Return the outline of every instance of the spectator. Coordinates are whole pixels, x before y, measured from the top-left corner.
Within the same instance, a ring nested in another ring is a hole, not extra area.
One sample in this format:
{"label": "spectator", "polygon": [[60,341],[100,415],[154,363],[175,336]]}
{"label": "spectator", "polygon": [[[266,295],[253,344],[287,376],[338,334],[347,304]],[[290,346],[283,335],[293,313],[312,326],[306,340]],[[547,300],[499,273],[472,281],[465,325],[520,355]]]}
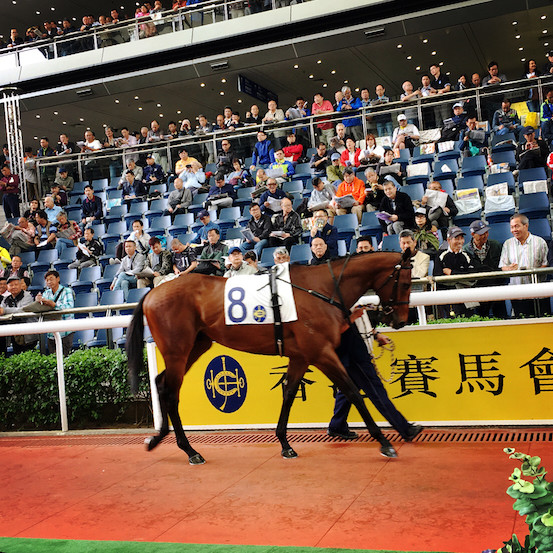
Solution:
{"label": "spectator", "polygon": [[[468,253],[463,249],[465,233],[458,227],[454,226],[449,228],[447,235],[448,246],[447,250],[443,251],[435,260],[433,275],[438,276],[462,275],[474,272],[474,267],[471,259]],[[468,302],[461,304],[451,305],[450,316],[469,315],[478,304],[474,302]],[[442,289],[454,287],[459,288],[469,287],[474,285],[473,281],[469,282],[463,281],[464,282],[442,284],[437,287]],[[441,310],[443,316],[447,316],[447,310],[444,306]]]}
{"label": "spectator", "polygon": [[[46,290],[42,293],[38,293],[35,299],[40,303],[48,306],[58,311],[74,308],[74,299],[73,292],[70,288],[60,285],[60,276],[58,272],[54,270],[50,270],[45,275]],[[60,333],[62,340],[62,348],[64,357],[70,354],[72,344],[74,331],[65,331]],[[54,337],[52,333],[47,333],[48,343],[48,348],[51,353],[56,352]],[[66,320],[75,318],[73,314],[64,314],[61,319]]]}
{"label": "spectator", "polygon": [[145,262],[145,256],[137,252],[135,242],[129,238],[124,243],[125,256],[122,260],[119,268],[110,287],[111,290],[123,290],[124,298],[126,302],[130,289],[137,288],[138,281],[136,276],[144,270]]}
{"label": "spectator", "polygon": [[498,63],[495,61],[490,61],[488,65],[488,69],[489,75],[485,77],[482,82],[482,86],[486,86],[495,85],[506,82],[508,78],[503,74],[499,74]]}
{"label": "spectator", "polygon": [[[41,182],[43,186],[49,186],[50,183],[54,181],[55,177],[55,165],[46,165],[42,164],[44,165],[40,165]],[[56,155],[54,150],[50,147],[48,138],[43,136],[40,140],[40,147],[37,151],[37,157],[40,158],[47,157],[51,157]]]}
{"label": "spectator", "polygon": [[511,108],[511,103],[508,98],[504,98],[502,102],[501,109],[496,110],[493,116],[492,128],[495,134],[501,136],[511,132],[518,138],[519,132],[521,129],[520,119],[516,110]]}
{"label": "spectator", "polygon": [[[235,187],[250,187],[254,185],[254,183],[250,174],[247,170],[243,168],[240,159],[234,158],[232,161],[233,167],[233,171],[226,176],[226,181]],[[259,170],[264,171],[263,168]]]}
{"label": "spectator", "polygon": [[231,145],[228,139],[223,139],[221,142],[221,149],[218,151],[216,164],[217,168],[217,172],[221,174],[226,175],[231,172],[233,168],[232,163],[233,159],[237,158],[236,153],[232,150]]}
{"label": "spectator", "polygon": [[149,245],[152,250],[147,254],[144,265],[144,272],[149,272],[148,269],[152,271],[151,277],[141,276],[136,283],[138,288],[152,287],[152,282],[154,287],[158,286],[164,281],[166,277],[172,273],[172,253],[163,249],[160,239],[156,237],[152,237],[149,241]]}
{"label": "spectator", "polygon": [[477,129],[477,121],[475,115],[470,115],[467,120],[467,126],[461,132],[457,146],[461,151],[464,157],[476,156],[481,154],[487,146],[487,140],[485,131]]}
{"label": "spectator", "polygon": [[66,193],[60,189],[59,184],[55,183],[50,186],[50,195],[54,200],[54,204],[62,208],[66,206],[68,202]]}
{"label": "spectator", "polygon": [[[136,137],[130,134],[128,127],[121,127],[121,137],[116,140],[116,145],[121,148],[126,152],[122,155],[124,163],[128,166],[128,162],[132,160],[134,162],[138,161],[139,156],[135,149],[131,148],[138,144],[138,141]],[[134,171],[136,167],[136,164],[130,169]],[[142,176],[140,174],[140,179]]]}
{"label": "spectator", "polygon": [[47,196],[44,200],[44,211],[46,214],[49,221],[56,224],[58,214],[62,211],[61,207],[55,205],[54,200],[51,196]]}
{"label": "spectator", "polygon": [[179,159],[176,163],[175,168],[175,174],[179,175],[189,166],[191,166],[194,161],[199,163],[197,159],[189,156],[187,151],[184,147],[179,150]]}
{"label": "spectator", "polygon": [[2,202],[5,216],[7,219],[20,216],[19,205],[20,180],[18,175],[13,174],[10,169],[9,165],[6,164],[1,167],[2,178],[0,180],[0,191],[3,192],[3,197]]}
{"label": "spectator", "polygon": [[249,170],[253,173],[258,165],[263,168],[267,168],[275,160],[274,155],[274,150],[270,142],[267,138],[267,134],[261,130],[257,134],[257,142],[254,147],[252,157],[252,164]]}
{"label": "spectator", "polygon": [[535,135],[535,131],[533,127],[528,126],[523,128],[521,132],[524,137],[525,141],[520,143],[517,147],[515,154],[519,170],[531,168],[546,167],[546,161],[549,154],[549,150],[545,141],[541,138],[537,139]]}
{"label": "spectator", "polygon": [[197,266],[196,255],[194,250],[188,242],[185,246],[176,238],[172,240],[171,245],[173,256],[173,273],[178,276],[193,271]]}
{"label": "spectator", "polygon": [[143,178],[143,169],[141,166],[137,165],[134,159],[128,159],[126,163],[127,167],[123,172],[118,184],[118,188],[121,189],[126,181],[126,175],[129,171],[133,172],[135,180],[142,182]]}
{"label": "spectator", "polygon": [[84,229],[84,238],[80,240],[79,246],[76,255],[76,260],[68,265],[68,269],[81,269],[86,267],[90,267],[98,265],[98,260],[103,251],[102,244],[95,237],[94,227],[91,226]]}
{"label": "spectator", "polygon": [[[377,128],[377,132],[379,136],[392,136],[393,130],[391,115],[387,113],[378,113],[373,116],[373,120],[376,124]],[[371,106],[380,106],[389,103],[389,98],[385,94],[385,89],[383,85],[379,84],[375,87],[376,98],[371,101]]]}
{"label": "spectator", "polygon": [[[0,299],[0,315],[6,315],[23,312],[23,308],[33,302],[33,298],[30,292],[23,290],[21,284],[21,277],[15,274],[11,274],[7,279],[7,289],[8,295]],[[12,346],[14,354],[18,354],[35,348],[38,340],[38,335],[34,334],[26,334],[11,337]],[[27,322],[37,322],[37,317],[31,317],[24,320]]]}
{"label": "spectator", "polygon": [[374,250],[371,239],[369,236],[368,236],[363,235],[358,238],[357,242],[356,253],[366,253],[374,251]]}
{"label": "spectator", "polygon": [[40,197],[37,172],[36,167],[36,157],[33,153],[33,149],[30,147],[26,147],[24,151],[23,169],[25,180],[27,184],[27,199],[36,199]]}
{"label": "spectator", "polygon": [[9,39],[6,44],[6,48],[11,48],[19,46],[23,44],[24,43],[23,39],[19,36],[17,29],[13,28],[10,31],[10,35]]}
{"label": "spectator", "polygon": [[250,111],[246,113],[246,118],[245,120],[246,124],[253,125],[260,125],[262,122],[262,118],[260,114],[259,107],[255,104],[251,106]]}
{"label": "spectator", "polygon": [[35,236],[34,238],[35,246],[40,249],[53,249],[56,239],[57,225],[48,220],[46,213],[42,210],[39,210],[36,214],[35,218],[36,222]]}
{"label": "spectator", "polygon": [[282,210],[280,202],[286,195],[283,190],[277,187],[276,179],[270,177],[266,182],[266,184],[268,189],[259,197],[259,203],[261,207],[261,211],[271,216]]}
{"label": "spectator", "polygon": [[[437,64],[432,64],[429,69],[433,79],[430,82],[430,86],[438,95],[446,93],[451,91],[451,86],[449,77],[441,72],[441,67]],[[450,117],[448,106],[446,103],[435,107],[434,112],[436,126],[442,126],[443,122]]]}
{"label": "spectator", "polygon": [[340,160],[342,166],[347,167],[359,167],[360,164],[359,159],[361,152],[360,148],[356,147],[354,138],[348,137],[346,140],[346,149],[342,152]]}
{"label": "spectator", "polygon": [[392,137],[393,148],[403,149],[408,148],[412,156],[415,147],[420,137],[420,134],[417,128],[414,124],[408,122],[405,114],[400,114],[397,116],[398,126],[394,129]]}
{"label": "spectator", "polygon": [[365,202],[367,211],[374,211],[378,209],[383,198],[385,197],[383,189],[383,185],[379,182],[379,178],[377,173],[373,168],[368,168],[365,170],[366,184],[365,192],[366,194],[366,198]]}
{"label": "spectator", "polygon": [[176,215],[186,213],[188,208],[192,203],[192,193],[190,189],[185,189],[182,179],[176,178],[173,183],[175,188],[169,195],[168,200],[168,205],[164,215],[170,214],[173,220]]}
{"label": "spectator", "polygon": [[[343,173],[345,166],[341,164],[341,156],[337,153],[333,153],[331,156],[331,164],[326,167],[326,175],[328,183],[333,187],[343,181]],[[312,183],[316,180],[322,182],[319,177],[316,177],[312,179]]]}
{"label": "spectator", "polygon": [[244,250],[254,250],[258,258],[260,258],[263,249],[268,245],[269,237],[272,227],[271,217],[267,214],[263,214],[258,204],[252,203],[249,209],[251,216],[247,226],[253,237],[250,241],[247,237],[241,247]]}
{"label": "spectator", "polygon": [[[403,102],[411,102],[422,96],[421,89],[414,89],[413,84],[409,81],[405,81],[402,85],[403,92],[400,96],[400,100]],[[417,108],[406,108],[404,111],[404,115],[405,114],[409,123],[416,125],[418,120]]]}
{"label": "spectator", "polygon": [[454,116],[443,121],[443,126],[441,130],[441,136],[439,142],[447,141],[451,140],[455,141],[459,141],[460,136],[466,128],[466,122],[467,116],[464,112],[464,105],[462,102],[458,102],[453,105]]}
{"label": "spectator", "polygon": [[[538,113],[540,108],[539,99],[539,93],[537,88],[529,89],[528,98],[526,102],[529,112],[533,112]],[[540,70],[537,68],[537,64],[534,59],[530,59],[525,62],[525,70],[522,77],[528,79],[538,78],[541,74]]]}
{"label": "spectator", "polygon": [[[94,133],[90,130],[86,130],[84,137],[85,139],[81,147],[81,153],[93,154],[100,151],[102,149],[102,145],[100,141],[96,139]],[[96,160],[92,159],[87,159],[84,163],[84,175],[85,179],[90,180],[94,178],[96,173],[98,170],[98,164]]]}
{"label": "spectator", "polygon": [[[458,210],[452,198],[448,195],[444,206],[429,206],[428,216],[429,222],[437,228],[445,228],[449,226],[449,221],[458,214]],[[442,190],[440,182],[434,181],[428,184],[428,189],[444,193],[446,191]],[[427,207],[428,201],[428,197],[426,194],[421,200],[421,204],[423,207]]]}
{"label": "spectator", "polygon": [[325,144],[321,142],[317,146],[317,152],[312,155],[310,162],[310,169],[311,177],[313,178],[317,177],[321,178],[326,179],[326,169],[329,164],[330,166],[330,155],[327,151]]}
{"label": "spectator", "polygon": [[[469,243],[464,245],[464,249],[469,255],[476,272],[486,272],[501,271],[499,264],[502,250],[502,246],[499,242],[489,239],[489,226],[481,220],[477,220],[472,222],[470,226],[471,240]],[[492,316],[504,319],[507,317],[505,301],[493,301],[489,302],[481,302],[477,310],[478,315],[488,317],[491,311]],[[478,286],[500,286],[505,284],[505,278],[499,278],[495,279],[484,279],[476,281]]]}
{"label": "spectator", "polygon": [[402,230],[414,228],[414,214],[413,205],[409,196],[405,193],[398,191],[393,182],[387,181],[383,184],[383,189],[385,196],[380,203],[380,211],[389,215],[389,221],[379,220],[383,230],[389,234],[400,234]]}
{"label": "spectator", "polygon": [[228,260],[229,264],[226,271],[223,276],[226,278],[229,278],[240,275],[249,275],[257,273],[257,269],[244,261],[243,251],[238,247],[234,247],[230,249],[228,256]]}
{"label": "spectator", "polygon": [[270,165],[270,169],[276,177],[277,183],[281,183],[289,179],[294,175],[295,171],[293,164],[285,159],[284,151],[280,149],[275,152],[275,161]]}
{"label": "spectator", "polygon": [[289,252],[284,246],[280,246],[275,249],[273,253],[273,257],[274,263],[275,265],[280,264],[289,263],[290,261],[290,256]]}
{"label": "spectator", "polygon": [[313,224],[310,233],[310,242],[312,243],[315,238],[322,238],[328,247],[328,255],[331,257],[338,257],[338,231],[333,225],[329,223],[329,219],[328,212],[324,209],[317,209],[313,215]]}
{"label": "spectator", "polygon": [[548,145],[551,146],[553,139],[553,90],[548,90],[545,101],[541,104],[541,132],[542,138],[546,140]]}
{"label": "spectator", "polygon": [[289,161],[291,157],[292,163],[298,163],[303,156],[303,145],[297,141],[296,134],[293,132],[289,132],[287,135],[287,145],[283,147],[283,151],[285,156]]}
{"label": "spectator", "polygon": [[254,268],[255,268],[256,273],[259,272],[258,263],[258,258],[255,252],[253,251],[247,251],[244,255],[244,259],[246,263],[247,263]]}
{"label": "spectator", "polygon": [[143,170],[143,177],[142,181],[145,185],[149,186],[161,183],[165,181],[165,175],[161,166],[155,162],[153,154],[148,154],[146,158],[146,165]]}
{"label": "spectator", "polygon": [[454,87],[455,91],[460,91],[467,90],[469,87],[469,83],[467,75],[463,74],[461,75],[460,75],[457,82]]}
{"label": "spectator", "polygon": [[[499,263],[499,267],[504,271],[512,271],[537,268],[547,266],[547,245],[544,239],[529,232],[529,220],[524,214],[515,214],[510,219],[510,227],[513,237],[504,242]],[[517,317],[534,315],[534,299],[517,300],[513,299],[512,303],[513,309]],[[510,277],[509,284],[527,284],[533,282],[530,276]],[[540,310],[547,313],[549,301],[539,300]]]}
{"label": "spectator", "polygon": [[363,131],[361,117],[351,117],[352,115],[357,114],[359,109],[362,108],[362,104],[359,98],[353,97],[349,86],[344,86],[341,91],[343,95],[342,99],[338,103],[336,111],[345,112],[343,123],[346,130],[347,136],[351,137],[356,141],[363,139]]}
{"label": "spectator", "polygon": [[[320,209],[325,209],[331,216],[333,218],[336,212],[330,206],[335,194],[335,190],[334,186],[326,183],[321,179],[317,177],[315,177],[312,182],[313,188],[307,206],[308,210],[313,211]],[[342,170],[341,173],[343,175]]]}
{"label": "spectator", "polygon": [[[314,101],[311,109],[312,115],[321,115],[327,113],[331,113],[335,110],[329,100],[326,100],[321,92],[314,93]],[[317,128],[320,134],[320,140],[328,146],[330,145],[330,140],[334,135],[334,128],[333,123],[326,118],[317,118],[318,123]]]}
{"label": "spectator", "polygon": [[234,188],[230,183],[226,183],[223,174],[217,174],[215,177],[215,184],[210,188],[205,206],[212,206],[219,209],[222,208],[231,207],[236,196]]}
{"label": "spectator", "polygon": [[218,228],[211,228],[207,233],[208,242],[203,248],[199,257],[197,257],[198,264],[193,272],[208,275],[222,276],[224,272],[224,264],[223,257],[227,255],[228,250],[227,246],[220,241],[220,233]]}
{"label": "spectator", "polygon": [[151,237],[148,233],[144,232],[144,225],[142,220],[137,219],[132,222],[132,231],[128,239],[135,242],[137,252],[145,256],[146,256],[149,251],[150,247],[149,242]]}
{"label": "spectator", "polygon": [[424,278],[428,276],[430,260],[430,256],[418,249],[417,243],[413,231],[406,229],[399,234],[399,242],[402,252],[409,250],[411,253],[411,262],[412,266],[411,273],[412,278]]}
{"label": "spectator", "polygon": [[[362,217],[363,207],[365,200],[365,183],[355,176],[353,169],[347,167],[344,171],[344,179],[339,185],[336,192],[335,197],[331,205],[338,215],[342,215],[350,212],[355,214],[360,222]],[[351,195],[351,200],[346,203],[337,199]]]}
{"label": "spectator", "polygon": [[402,183],[404,174],[399,163],[394,162],[394,153],[392,149],[388,148],[385,149],[383,161],[378,164],[376,168],[376,171],[379,176],[379,182],[382,184],[391,177],[399,187]]}
{"label": "spectator", "polygon": [[35,228],[34,224],[29,222],[27,218],[21,216],[18,220],[18,224],[13,227],[13,231],[10,236],[6,239],[10,246],[9,252],[12,256],[21,253],[21,251],[28,251],[34,247]]}
{"label": "spectator", "polygon": [[269,244],[271,247],[283,245],[289,251],[292,245],[297,244],[301,235],[302,229],[302,225],[300,217],[292,208],[292,201],[286,197],[281,200],[281,212],[273,216],[272,221],[272,229],[269,239]]}
{"label": "spectator", "polygon": [[[15,276],[19,278],[23,278],[25,276],[29,276],[29,272],[25,268],[22,263],[21,257],[18,255],[11,255],[11,261],[2,272],[0,270],[0,274],[3,278],[8,279],[12,276]],[[4,253],[2,257],[6,257]]]}
{"label": "spectator", "polygon": [[329,253],[327,244],[321,237],[316,237],[311,240],[311,244],[312,258],[309,263],[311,265],[318,265],[326,263],[331,257]]}
{"label": "spectator", "polygon": [[74,142],[69,141],[67,134],[63,133],[59,135],[59,141],[57,145],[55,154],[58,156],[67,155],[78,152],[78,150],[74,143]]}
{"label": "spectator", "polygon": [[[271,99],[268,103],[268,110],[263,118],[262,122],[268,124],[277,124],[285,121],[285,115],[283,110],[277,107],[277,102]],[[280,146],[280,138],[285,136],[285,131],[274,131],[273,134],[275,142],[278,147]]]}
{"label": "spectator", "polygon": [[384,148],[377,145],[375,136],[370,133],[366,135],[365,144],[365,148],[361,152],[359,157],[360,165],[375,165],[383,160],[384,154]]}
{"label": "spectator", "polygon": [[414,238],[417,249],[425,253],[432,255],[437,253],[440,246],[440,242],[437,228],[428,220],[426,208],[420,207],[415,210]]}
{"label": "spectator", "polygon": [[102,200],[94,195],[94,191],[92,185],[87,185],[84,190],[85,194],[85,198],[83,201],[81,208],[81,226],[90,225],[93,221],[102,219],[103,215],[103,207]]}
{"label": "spectator", "polygon": [[[54,183],[66,194],[72,191],[74,186],[74,178],[68,174],[68,169],[64,166],[60,166],[58,170],[58,174],[55,179]],[[66,205],[65,203],[61,205]],[[66,202],[67,204],[67,197]]]}
{"label": "spectator", "polygon": [[184,187],[191,190],[193,196],[201,189],[203,189],[206,182],[206,175],[200,163],[194,160],[191,164],[186,166],[185,170],[179,174],[179,178],[183,179]]}
{"label": "spectator", "polygon": [[35,216],[37,212],[40,208],[40,204],[38,200],[38,199],[35,198],[30,200],[29,207],[22,216],[31,222],[34,222]]}
{"label": "spectator", "polygon": [[128,203],[132,200],[144,200],[147,195],[147,186],[144,181],[140,181],[136,179],[133,171],[128,170],[125,175],[125,182],[122,187],[122,199]]}
{"label": "spectator", "polygon": [[207,243],[208,239],[208,235],[209,231],[213,229],[217,230],[220,236],[220,230],[218,225],[210,220],[210,216],[208,211],[204,209],[198,213],[198,218],[202,224],[202,226],[197,232],[193,240],[194,243],[199,243],[203,245]]}
{"label": "spectator", "polygon": [[68,220],[66,212],[62,210],[57,214],[57,228],[55,248],[57,250],[60,257],[65,249],[69,247],[73,247],[81,236],[81,230],[76,222]]}

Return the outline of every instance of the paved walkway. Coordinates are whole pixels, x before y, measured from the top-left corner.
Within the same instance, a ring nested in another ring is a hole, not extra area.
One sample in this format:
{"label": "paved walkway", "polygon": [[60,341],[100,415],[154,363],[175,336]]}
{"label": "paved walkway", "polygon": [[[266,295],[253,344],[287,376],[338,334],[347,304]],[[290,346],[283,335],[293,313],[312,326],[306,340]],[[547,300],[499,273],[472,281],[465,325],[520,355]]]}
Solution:
{"label": "paved walkway", "polygon": [[518,466],[501,451],[508,446],[542,457],[545,468],[553,471],[553,444],[543,437],[537,442],[533,434],[511,434],[514,440],[489,432],[457,431],[455,440],[447,440],[448,430],[423,433],[412,445],[393,440],[400,457],[391,461],[380,456],[375,443],[329,441],[321,431],[303,432],[311,438],[294,446],[300,456],[293,460],[281,459],[279,446],[264,439],[265,433],[227,434],[191,434],[191,440],[208,461],[204,466],[188,466],[186,455],[177,448],[173,439],[146,453],[141,435],[0,437],[1,472],[0,477],[0,535],[8,537],[121,540],[197,543],[283,545],[423,551],[473,552],[498,548],[516,531],[522,538],[527,532],[523,521],[512,509],[512,499],[505,494],[513,467]]}

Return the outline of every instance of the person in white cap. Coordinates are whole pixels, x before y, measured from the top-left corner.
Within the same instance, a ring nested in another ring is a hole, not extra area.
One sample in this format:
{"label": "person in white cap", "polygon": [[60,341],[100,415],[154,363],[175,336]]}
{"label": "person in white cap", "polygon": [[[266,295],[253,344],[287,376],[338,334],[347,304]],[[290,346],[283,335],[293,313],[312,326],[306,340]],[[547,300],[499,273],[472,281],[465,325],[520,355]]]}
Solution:
{"label": "person in white cap", "polygon": [[394,149],[396,148],[403,149],[408,148],[412,156],[416,143],[415,143],[420,137],[419,131],[415,125],[411,123],[409,123],[405,114],[399,114],[397,117],[398,125],[393,132],[392,140]]}

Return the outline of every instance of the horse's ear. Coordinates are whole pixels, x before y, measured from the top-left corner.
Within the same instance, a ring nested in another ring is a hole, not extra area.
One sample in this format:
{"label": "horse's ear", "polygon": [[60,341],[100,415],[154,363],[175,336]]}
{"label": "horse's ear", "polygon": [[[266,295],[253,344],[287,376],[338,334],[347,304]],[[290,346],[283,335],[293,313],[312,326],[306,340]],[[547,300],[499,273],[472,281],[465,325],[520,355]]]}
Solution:
{"label": "horse's ear", "polygon": [[405,262],[410,261],[412,256],[412,253],[408,247],[403,253],[402,256],[402,261]]}

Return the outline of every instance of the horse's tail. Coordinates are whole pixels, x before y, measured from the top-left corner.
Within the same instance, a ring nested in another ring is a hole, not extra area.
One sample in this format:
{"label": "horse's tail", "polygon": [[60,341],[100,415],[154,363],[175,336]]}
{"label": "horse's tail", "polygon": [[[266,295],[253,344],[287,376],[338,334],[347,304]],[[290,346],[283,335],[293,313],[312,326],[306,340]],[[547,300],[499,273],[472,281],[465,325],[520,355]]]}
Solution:
{"label": "horse's tail", "polygon": [[145,369],[143,351],[143,336],[144,332],[143,307],[143,303],[146,295],[140,301],[134,311],[132,319],[127,331],[126,344],[126,349],[128,362],[129,382],[132,394],[136,395],[138,392],[139,373]]}

